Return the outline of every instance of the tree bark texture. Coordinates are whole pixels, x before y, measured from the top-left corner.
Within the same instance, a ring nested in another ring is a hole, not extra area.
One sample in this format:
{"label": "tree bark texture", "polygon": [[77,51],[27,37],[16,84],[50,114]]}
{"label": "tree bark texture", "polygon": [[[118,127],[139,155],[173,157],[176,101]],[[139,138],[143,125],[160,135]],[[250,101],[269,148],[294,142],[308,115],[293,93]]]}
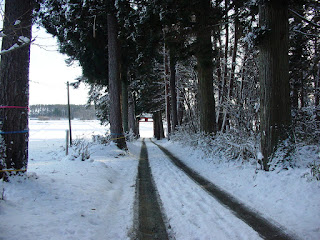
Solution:
{"label": "tree bark texture", "polygon": [[169,73],[168,58],[166,48],[166,46],[164,46],[164,73],[165,79],[164,77],[165,83],[165,93],[166,111],[167,129],[167,137],[169,140],[171,132],[171,131],[170,106],[169,88],[168,77]]}
{"label": "tree bark texture", "polygon": [[316,119],[318,123],[318,127],[320,124],[320,100],[319,102],[320,96],[320,78],[319,80],[320,76],[320,61],[317,65],[317,74],[315,78],[315,98],[316,114]]}
{"label": "tree bark texture", "polygon": [[120,78],[119,53],[119,49],[117,37],[117,19],[113,13],[108,13],[107,17],[108,35],[108,56],[109,78],[109,83],[110,107],[110,126],[111,136],[113,140],[117,145],[121,149],[125,149],[127,148],[123,132],[121,111],[120,96]]}
{"label": "tree bark texture", "polygon": [[160,139],[164,138],[164,131],[163,126],[161,110],[157,112],[153,113],[153,121],[154,137],[158,140],[162,140]]}
{"label": "tree bark texture", "polygon": [[133,97],[132,94],[129,94],[128,103],[128,125],[129,131],[132,131],[135,135],[137,138],[138,134],[136,121],[135,110],[135,102]]}
{"label": "tree bark texture", "polygon": [[259,8],[260,27],[267,29],[260,44],[259,68],[260,74],[261,104],[260,108],[261,126],[261,147],[263,158],[263,168],[269,171],[269,163],[282,140],[288,139],[291,132],[291,120],[290,97],[289,74],[288,43],[288,0],[272,0],[263,2]]}
{"label": "tree bark texture", "polygon": [[198,8],[196,14],[198,29],[196,33],[197,40],[196,45],[196,52],[198,77],[199,81],[200,113],[200,130],[208,134],[215,133],[216,129],[215,103],[213,89],[213,64],[212,59],[213,55],[212,48],[211,36],[211,32],[208,28],[207,24],[210,16],[211,0],[204,0],[198,3]]}
{"label": "tree bark texture", "polygon": [[[28,115],[29,93],[29,75],[30,53],[30,45],[28,44],[20,48],[7,53],[1,57],[0,70],[0,107],[0,130],[5,146],[5,165],[0,167],[10,169],[18,169],[26,170],[28,162]],[[15,44],[19,42],[19,37],[26,37],[31,40],[32,12],[33,0],[11,0],[5,2],[5,11],[3,31],[6,35],[2,40],[2,50],[7,50]],[[16,20],[20,20],[18,25]]]}
{"label": "tree bark texture", "polygon": [[121,84],[122,92],[121,96],[122,112],[123,128],[124,132],[128,132],[129,131],[128,118],[128,89],[127,68],[125,67],[122,68],[121,80]]}

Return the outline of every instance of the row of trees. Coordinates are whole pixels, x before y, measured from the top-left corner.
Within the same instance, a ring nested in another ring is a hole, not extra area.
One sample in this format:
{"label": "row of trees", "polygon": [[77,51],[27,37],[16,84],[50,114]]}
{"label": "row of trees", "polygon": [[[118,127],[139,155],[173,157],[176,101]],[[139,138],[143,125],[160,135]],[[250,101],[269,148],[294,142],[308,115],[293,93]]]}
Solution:
{"label": "row of trees", "polygon": [[290,160],[291,149],[294,131],[298,126],[306,133],[310,122],[315,130],[319,128],[319,3],[314,0],[291,1],[287,0],[250,1],[214,0],[167,0],[163,1],[153,0],[87,0],[83,1],[67,0],[39,0],[40,7],[36,12],[39,23],[58,39],[61,52],[69,56],[68,63],[77,62],[82,66],[83,76],[79,79],[92,85],[91,98],[109,119],[112,132],[120,149],[126,147],[122,132],[131,129],[135,132],[135,115],[145,112],[154,113],[155,122],[161,123],[162,117],[166,116],[169,134],[174,133],[180,125],[187,126],[193,131],[200,131],[213,136],[217,133],[231,132],[242,137],[260,136],[263,168],[268,171],[269,163],[277,150],[281,149],[285,152],[284,159]]}
{"label": "row of trees", "polygon": [[[31,105],[30,108],[29,114],[30,118],[46,118],[44,117],[53,118],[68,118],[68,106],[66,105],[58,104],[44,105],[38,104],[36,105]],[[95,109],[93,105],[88,106],[84,105],[70,105],[71,113],[71,119],[75,118],[83,120],[89,120],[96,119],[96,113]]]}
{"label": "row of trees", "polygon": [[[58,37],[62,52],[70,56],[70,61],[78,60],[83,68],[86,81],[91,83],[108,85],[111,126],[121,123],[120,119],[113,120],[112,116],[120,116],[120,108],[117,104],[121,95],[123,127],[126,132],[129,125],[133,128],[136,124],[128,124],[128,109],[136,109],[135,113],[152,112],[155,118],[160,118],[165,111],[169,134],[177,129],[178,124],[187,123],[195,130],[214,135],[218,132],[234,131],[246,136],[261,133],[261,149],[264,169],[268,170],[268,163],[277,149],[282,146],[288,159],[290,158],[294,127],[306,106],[314,107],[313,115],[319,120],[317,109],[319,89],[318,63],[319,5],[316,1],[244,1],[221,0],[217,1],[172,1],[117,1],[115,6],[113,1],[85,1],[81,4],[65,0],[59,1],[45,1],[40,16],[42,23],[50,33]],[[111,131],[118,135],[121,131],[122,125]],[[113,80],[118,84],[120,79],[122,90],[120,95],[119,86],[114,86]],[[296,114],[292,120],[291,109]],[[112,110],[114,106],[118,111]]]}

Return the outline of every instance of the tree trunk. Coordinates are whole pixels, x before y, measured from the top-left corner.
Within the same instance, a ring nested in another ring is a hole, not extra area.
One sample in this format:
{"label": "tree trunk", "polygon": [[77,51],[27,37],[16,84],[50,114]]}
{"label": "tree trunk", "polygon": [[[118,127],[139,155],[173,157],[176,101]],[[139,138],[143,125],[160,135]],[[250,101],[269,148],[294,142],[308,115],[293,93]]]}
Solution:
{"label": "tree trunk", "polygon": [[[235,7],[235,22],[234,29],[235,27],[234,34],[234,43],[232,55],[232,62],[230,76],[228,89],[228,93],[227,94],[228,100],[231,100],[233,96],[234,81],[235,77],[235,73],[237,54],[238,47],[239,31],[238,29],[239,25],[238,13],[238,9],[239,8]],[[229,120],[230,121],[229,117],[231,115],[226,111],[224,111],[224,113],[222,125],[221,130],[223,130],[230,124]]]}
{"label": "tree trunk", "polygon": [[213,67],[212,58],[213,54],[212,51],[211,32],[207,28],[208,19],[210,16],[211,0],[204,0],[199,2],[197,11],[196,12],[196,16],[198,27],[196,34],[197,40],[196,50],[197,66],[199,82],[200,112],[200,130],[208,134],[215,133],[216,129],[215,114],[215,103],[213,91]]}
{"label": "tree trunk", "polygon": [[137,126],[136,122],[135,111],[135,102],[133,97],[132,94],[129,94],[128,103],[128,124],[129,130],[133,132],[136,135],[134,136],[138,136]]}
{"label": "tree trunk", "polygon": [[160,139],[164,138],[164,131],[163,126],[161,110],[157,112],[153,113],[153,121],[154,137],[158,140],[162,140]]}
{"label": "tree trunk", "polygon": [[233,93],[235,74],[235,70],[237,62],[238,43],[239,37],[239,33],[240,33],[238,28],[239,28],[238,9],[239,8],[235,7],[235,22],[234,29],[235,27],[234,38],[234,43],[232,55],[232,62],[230,78],[229,86],[228,90],[228,94],[229,98],[231,98],[233,97]]}
{"label": "tree trunk", "polygon": [[124,132],[129,132],[128,119],[128,85],[127,72],[127,68],[124,66],[122,66],[121,83],[122,92],[121,96],[122,96],[121,100],[122,108],[122,112],[123,128]]}
{"label": "tree trunk", "polygon": [[178,124],[177,111],[177,102],[176,83],[176,68],[175,70],[176,64],[176,59],[175,55],[174,50],[170,49],[170,84],[171,102],[171,107],[172,125],[172,132],[174,132],[175,131]]}
{"label": "tree trunk", "polygon": [[[218,88],[218,103],[216,116],[216,120],[217,124],[218,124],[217,129],[221,129],[221,127],[219,124],[220,115],[222,99],[223,95],[223,86],[224,84],[222,78],[222,71],[221,60],[222,56],[221,49],[221,42],[220,27],[218,28],[219,33],[214,39],[214,45],[217,51],[217,55],[218,55],[216,59],[217,76]],[[219,46],[218,48],[218,43],[219,42]],[[220,40],[218,41],[216,40]]]}
{"label": "tree trunk", "polygon": [[164,64],[165,88],[165,93],[166,107],[166,111],[167,129],[167,136],[168,140],[170,137],[171,131],[171,127],[170,110],[170,105],[169,88],[168,79],[169,71],[168,62],[168,58],[166,50],[166,46],[164,46]]}
{"label": "tree trunk", "polygon": [[[261,113],[261,149],[263,157],[263,168],[269,171],[269,163],[272,159],[273,155],[284,140],[290,139],[291,129],[291,120],[289,76],[288,43],[288,0],[272,0],[263,2],[259,7],[259,13],[260,27],[264,27],[268,30],[260,44],[260,57],[259,62],[260,78],[261,100],[261,105],[260,109]],[[290,154],[288,149],[283,150],[288,150],[286,153]]]}
{"label": "tree trunk", "polygon": [[315,79],[316,82],[315,83],[316,90],[315,91],[315,95],[316,95],[315,99],[316,101],[315,100],[316,112],[316,119],[318,123],[318,127],[320,127],[320,100],[319,102],[320,96],[320,78],[319,80],[320,76],[320,61],[317,65],[317,75]]}
{"label": "tree trunk", "polygon": [[224,66],[222,82],[221,97],[219,105],[220,105],[220,110],[218,116],[218,121],[219,131],[223,131],[225,130],[225,126],[227,111],[226,107],[224,104],[228,99],[227,95],[228,93],[228,87],[227,89],[228,81],[228,63],[229,43],[229,19],[228,15],[229,9],[229,0],[225,0],[225,13],[224,11],[225,17],[225,40],[224,61]]}
{"label": "tree trunk", "polygon": [[165,138],[164,130],[162,118],[162,114],[160,110],[159,113],[159,124],[160,138],[161,139]]}
{"label": "tree trunk", "polygon": [[315,53],[314,61],[313,68],[314,66],[313,74],[315,90],[314,91],[315,105],[316,107],[319,106],[320,102],[320,63],[318,55],[319,53],[319,44],[317,38],[314,39]]}
{"label": "tree trunk", "polygon": [[117,37],[117,21],[115,15],[112,13],[108,13],[107,18],[108,24],[107,22],[108,30],[108,57],[109,77],[109,81],[110,107],[110,127],[111,135],[113,140],[117,145],[121,149],[125,149],[127,148],[123,132],[122,123],[121,109],[120,98],[120,80],[119,53],[119,49]]}
{"label": "tree trunk", "polygon": [[[30,53],[30,44],[26,45],[1,56],[0,71],[0,106],[3,106],[0,109],[0,120],[0,129],[5,147],[5,160],[0,168],[14,169],[19,170],[26,170],[28,162],[28,112],[29,90],[29,75]],[[15,44],[19,44],[19,37],[27,37],[31,42],[32,10],[32,0],[11,0],[5,2],[5,12],[3,28],[3,33],[7,35],[2,39],[2,50],[7,50]],[[17,19],[21,21],[19,24],[16,23]]]}
{"label": "tree trunk", "polygon": [[153,113],[152,117],[153,119],[153,132],[154,138],[158,139],[160,134],[158,126],[158,122],[157,113]]}

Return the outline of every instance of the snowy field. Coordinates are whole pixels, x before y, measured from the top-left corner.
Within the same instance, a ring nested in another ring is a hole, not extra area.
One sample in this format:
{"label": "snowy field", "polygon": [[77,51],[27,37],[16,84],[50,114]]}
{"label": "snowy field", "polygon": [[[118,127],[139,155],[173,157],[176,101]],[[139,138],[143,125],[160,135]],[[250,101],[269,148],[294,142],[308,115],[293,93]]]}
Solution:
{"label": "snowy field", "polygon": [[[104,134],[108,129],[99,125],[99,121],[72,121],[73,139],[87,147],[90,158],[83,162],[76,147],[72,148],[68,156],[65,155],[65,131],[68,127],[68,121],[44,121],[30,120],[30,129],[28,178],[14,178],[10,183],[0,182],[0,221],[0,240],[101,240],[108,239],[113,240],[131,239],[133,231],[134,223],[135,186],[141,142],[128,143],[130,152],[126,153],[118,149],[112,144],[106,146],[96,143],[85,143],[91,140],[93,134]],[[201,174],[265,216],[273,222],[285,227],[289,232],[301,239],[320,240],[320,182],[307,178],[306,168],[266,173],[262,171],[255,172],[255,166],[222,163],[215,159],[206,159],[201,152],[181,145],[163,140],[159,142]],[[170,236],[178,240],[210,239],[259,239],[259,235],[244,223],[238,219],[185,176],[182,172],[172,165],[155,145],[147,141],[150,163],[166,219],[171,227],[169,231]],[[141,123],[140,128],[141,137],[147,138],[152,137],[152,123]]]}

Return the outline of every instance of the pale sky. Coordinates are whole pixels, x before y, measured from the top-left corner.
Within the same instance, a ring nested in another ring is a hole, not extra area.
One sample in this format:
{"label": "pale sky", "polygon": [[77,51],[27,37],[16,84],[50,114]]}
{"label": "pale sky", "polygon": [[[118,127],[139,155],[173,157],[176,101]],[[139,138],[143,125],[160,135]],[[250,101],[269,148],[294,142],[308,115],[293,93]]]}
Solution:
{"label": "pale sky", "polygon": [[[30,105],[37,104],[67,104],[67,90],[66,85],[67,81],[74,82],[77,77],[81,76],[82,72],[81,68],[77,66],[68,67],[65,62],[67,56],[59,53],[56,39],[54,38],[43,29],[38,29],[33,26],[33,37],[35,40],[31,46],[30,73],[30,98],[29,103]],[[81,84],[79,89],[74,89],[70,86],[70,104],[85,104],[87,101],[87,96],[88,88]]]}

